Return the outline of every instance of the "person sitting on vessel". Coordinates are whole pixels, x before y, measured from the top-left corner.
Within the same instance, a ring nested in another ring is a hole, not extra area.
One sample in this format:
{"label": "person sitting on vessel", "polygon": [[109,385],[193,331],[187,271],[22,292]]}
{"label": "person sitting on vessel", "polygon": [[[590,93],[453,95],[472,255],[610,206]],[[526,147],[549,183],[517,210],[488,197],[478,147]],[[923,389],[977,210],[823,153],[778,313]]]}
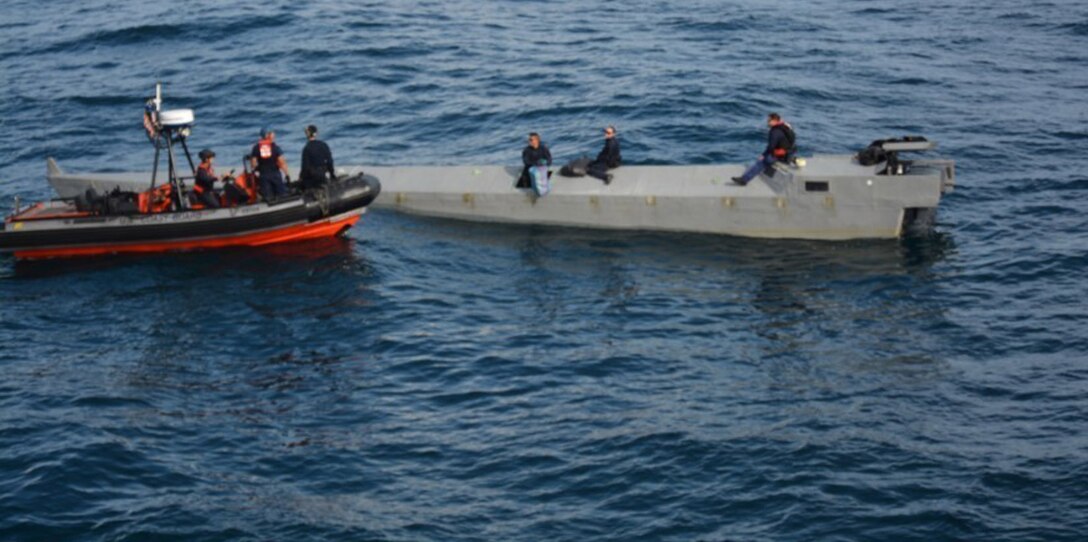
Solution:
{"label": "person sitting on vessel", "polygon": [[594,161],[588,164],[586,172],[589,175],[602,180],[606,185],[610,183],[613,177],[607,170],[616,168],[621,165],[621,156],[619,143],[614,126],[610,125],[604,129],[604,133],[605,141],[604,146]]}
{"label": "person sitting on vessel", "polygon": [[767,123],[769,127],[768,142],[763,154],[759,156],[758,160],[744,172],[743,176],[731,178],[735,183],[744,186],[755,177],[773,167],[774,163],[779,161],[788,163],[792,161],[795,150],[795,134],[791,126],[782,120],[778,113],[768,113]]}
{"label": "person sitting on vessel", "polygon": [[275,142],[275,132],[267,127],[260,131],[260,139],[253,147],[251,153],[251,165],[258,177],[260,194],[267,201],[273,201],[286,194],[287,190],[283,179],[290,181],[288,167],[282,150]]}
{"label": "person sitting on vessel", "polygon": [[547,146],[542,143],[538,133],[533,132],[529,134],[528,145],[523,149],[522,156],[524,166],[522,172],[516,185],[517,188],[530,188],[532,185],[529,172],[530,168],[540,165],[540,162],[545,161],[550,168],[552,164],[552,156]]}
{"label": "person sitting on vessel", "polygon": [[218,179],[215,173],[213,166],[214,159],[216,155],[211,149],[205,149],[200,151],[198,155],[201,161],[197,168],[194,181],[193,192],[198,203],[202,204],[206,208],[212,209],[220,207],[219,199],[214,190],[214,184]]}
{"label": "person sitting on vessel", "polygon": [[308,140],[302,152],[301,159],[301,166],[299,177],[303,190],[318,188],[324,185],[328,179],[336,180],[332,152],[326,143],[317,139],[318,128],[314,125],[308,125],[304,131]]}

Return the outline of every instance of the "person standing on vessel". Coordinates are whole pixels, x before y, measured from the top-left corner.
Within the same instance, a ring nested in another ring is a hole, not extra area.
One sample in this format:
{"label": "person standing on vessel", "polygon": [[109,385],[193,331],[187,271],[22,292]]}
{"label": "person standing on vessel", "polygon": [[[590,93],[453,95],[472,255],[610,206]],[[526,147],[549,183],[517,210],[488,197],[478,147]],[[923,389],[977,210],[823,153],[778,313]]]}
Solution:
{"label": "person standing on vessel", "polygon": [[287,164],[282,150],[275,142],[275,132],[267,127],[263,127],[260,133],[261,138],[253,147],[251,151],[251,164],[259,179],[259,189],[262,196],[266,201],[273,201],[286,194],[287,190],[283,179],[290,180]]}
{"label": "person standing on vessel", "polygon": [[329,146],[324,142],[317,139],[318,128],[312,124],[306,127],[304,131],[308,140],[302,152],[299,180],[304,190],[319,188],[325,184],[328,179],[336,180],[333,158]]}
{"label": "person standing on vessel", "polygon": [[529,134],[528,145],[523,149],[522,156],[524,166],[520,177],[516,186],[518,188],[532,188],[532,183],[529,172],[530,168],[540,165],[540,161],[545,161],[549,168],[552,164],[552,157],[550,151],[546,145],[542,143],[539,134],[533,132]]}
{"label": "person standing on vessel", "polygon": [[795,134],[791,126],[782,120],[779,114],[773,112],[768,114],[767,123],[769,127],[768,143],[763,153],[752,166],[739,177],[732,177],[733,182],[742,186],[746,185],[755,177],[773,167],[774,163],[780,161],[787,163],[791,161],[795,152]]}

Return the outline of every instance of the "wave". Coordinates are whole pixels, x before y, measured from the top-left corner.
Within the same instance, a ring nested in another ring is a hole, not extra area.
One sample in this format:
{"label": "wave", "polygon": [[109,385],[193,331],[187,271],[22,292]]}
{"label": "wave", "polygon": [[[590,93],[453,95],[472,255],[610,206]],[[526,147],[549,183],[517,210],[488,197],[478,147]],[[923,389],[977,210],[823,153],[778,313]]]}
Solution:
{"label": "wave", "polygon": [[1077,36],[1088,36],[1088,21],[1080,22],[1063,24],[1058,26],[1058,29],[1067,32],[1072,35]]}
{"label": "wave", "polygon": [[234,35],[280,27],[290,24],[295,19],[290,14],[258,16],[241,21],[235,19],[215,21],[196,21],[186,24],[143,24],[115,29],[97,30],[72,39],[58,42],[32,52],[43,53],[52,53],[82,51],[104,47],[120,47],[161,43],[186,42],[192,40],[214,40],[226,35]]}

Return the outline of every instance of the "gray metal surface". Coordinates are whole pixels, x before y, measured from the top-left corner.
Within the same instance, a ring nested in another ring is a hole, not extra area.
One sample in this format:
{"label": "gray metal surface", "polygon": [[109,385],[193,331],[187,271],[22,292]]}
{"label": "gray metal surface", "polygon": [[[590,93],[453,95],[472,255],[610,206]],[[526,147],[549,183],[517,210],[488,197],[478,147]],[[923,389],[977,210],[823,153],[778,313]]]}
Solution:
{"label": "gray metal surface", "polygon": [[[384,191],[372,206],[415,214],[464,220],[598,228],[699,232],[754,237],[840,240],[864,238],[894,238],[902,235],[906,209],[936,209],[943,193],[954,186],[954,165],[948,160],[916,161],[905,175],[879,175],[883,165],[861,167],[849,155],[819,155],[808,158],[804,167],[777,166],[774,177],[760,176],[744,187],[733,184],[729,178],[742,174],[743,165],[625,166],[612,171],[615,179],[607,186],[597,179],[552,176],[552,193],[539,199],[528,190],[513,187],[521,168],[498,166],[446,166],[346,167],[341,172],[350,174],[363,169],[380,180]],[[61,196],[78,194],[89,185],[104,191],[130,182],[138,190],[145,189],[150,174],[114,174],[100,175],[66,174],[51,167],[49,181]]]}
{"label": "gray metal surface", "polygon": [[882,148],[887,151],[897,152],[918,151],[924,151],[933,149],[936,147],[936,143],[931,141],[898,141],[894,142],[886,142],[881,145]]}
{"label": "gray metal surface", "polygon": [[87,173],[71,173],[63,171],[54,159],[47,158],[47,180],[59,197],[64,198],[73,198],[85,193],[88,188],[92,188],[101,193],[108,192],[116,188],[126,191],[133,191],[138,192],[147,190],[150,186],[151,172],[127,173],[105,173],[101,174]]}
{"label": "gray metal surface", "polygon": [[774,177],[759,176],[745,187],[734,185],[729,178],[742,174],[742,165],[676,166],[626,166],[613,171],[614,181],[608,186],[596,179],[553,177],[551,194],[536,199],[529,190],[512,188],[521,169],[501,166],[407,167],[372,167],[365,169],[383,182],[383,195],[374,206],[423,215],[468,220],[602,228],[683,231],[755,237],[840,240],[863,238],[894,238],[902,234],[906,209],[936,209],[943,192],[951,187],[952,163],[917,166],[904,176],[877,175],[882,166],[860,166],[849,156],[814,156],[801,168],[779,166]]}

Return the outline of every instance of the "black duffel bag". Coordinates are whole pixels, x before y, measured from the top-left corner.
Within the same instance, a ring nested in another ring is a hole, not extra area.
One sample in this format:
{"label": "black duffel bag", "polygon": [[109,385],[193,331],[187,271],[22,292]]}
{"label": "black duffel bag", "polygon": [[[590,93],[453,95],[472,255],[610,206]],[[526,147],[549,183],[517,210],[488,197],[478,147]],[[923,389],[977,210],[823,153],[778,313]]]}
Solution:
{"label": "black duffel bag", "polygon": [[568,177],[582,177],[586,176],[588,167],[591,161],[590,157],[583,156],[582,158],[576,159],[561,167],[559,172],[561,176]]}
{"label": "black duffel bag", "polygon": [[139,213],[138,194],[131,192],[124,192],[119,190],[115,190],[105,197],[105,206],[107,214],[112,215],[121,215],[134,214]]}

